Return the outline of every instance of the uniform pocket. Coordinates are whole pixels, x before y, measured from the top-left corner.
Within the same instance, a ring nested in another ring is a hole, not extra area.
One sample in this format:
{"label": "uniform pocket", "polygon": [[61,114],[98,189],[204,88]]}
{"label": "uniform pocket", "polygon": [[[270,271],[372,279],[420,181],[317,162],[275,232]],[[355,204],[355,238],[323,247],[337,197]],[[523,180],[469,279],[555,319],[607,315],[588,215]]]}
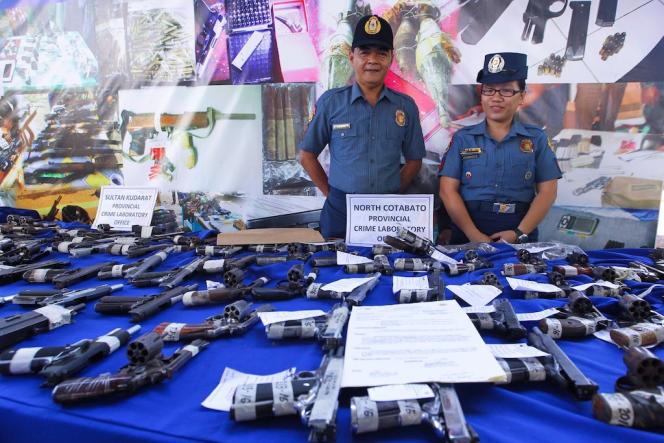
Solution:
{"label": "uniform pocket", "polygon": [[510,175],[514,178],[508,182],[515,188],[519,188],[523,186],[529,186],[533,185],[535,177],[535,157],[534,153],[512,152],[510,156],[510,167],[511,171]]}
{"label": "uniform pocket", "polygon": [[346,165],[353,162],[361,160],[365,154],[363,151],[363,145],[360,141],[357,128],[351,126],[348,128],[341,128],[333,129],[331,135],[329,144],[331,156],[338,161]]}
{"label": "uniform pocket", "polygon": [[486,186],[488,183],[489,176],[487,168],[487,155],[483,153],[476,158],[470,158],[462,159],[462,173],[461,180],[462,184],[470,186]]}

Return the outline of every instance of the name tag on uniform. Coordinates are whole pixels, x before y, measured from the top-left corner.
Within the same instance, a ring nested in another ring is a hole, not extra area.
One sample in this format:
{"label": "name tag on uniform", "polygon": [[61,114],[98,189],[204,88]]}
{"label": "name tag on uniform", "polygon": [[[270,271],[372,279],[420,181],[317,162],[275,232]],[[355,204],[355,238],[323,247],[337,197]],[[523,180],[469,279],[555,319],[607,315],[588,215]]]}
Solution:
{"label": "name tag on uniform", "polygon": [[339,123],[337,124],[333,124],[332,130],[337,130],[350,129],[351,125],[350,123]]}
{"label": "name tag on uniform", "polygon": [[473,147],[469,148],[463,148],[460,152],[460,156],[461,156],[463,160],[470,159],[479,158],[479,156],[483,153],[482,148],[478,147]]}

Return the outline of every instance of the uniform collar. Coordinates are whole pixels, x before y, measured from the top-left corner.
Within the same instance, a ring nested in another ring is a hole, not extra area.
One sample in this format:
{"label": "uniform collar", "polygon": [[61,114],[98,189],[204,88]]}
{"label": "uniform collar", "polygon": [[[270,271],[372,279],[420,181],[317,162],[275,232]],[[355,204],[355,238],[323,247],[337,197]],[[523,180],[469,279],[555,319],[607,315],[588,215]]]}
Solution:
{"label": "uniform collar", "polygon": [[[529,130],[524,127],[519,121],[516,117],[515,117],[506,138],[507,139],[514,136],[518,134],[525,136],[532,136]],[[469,128],[468,132],[473,135],[484,135],[489,138],[490,136],[488,132],[486,123],[486,119],[480,123]]]}
{"label": "uniform collar", "polygon": [[[353,103],[359,98],[364,98],[361,90],[356,82],[354,82],[351,89],[351,93],[350,102]],[[385,86],[384,86],[379,97],[378,101],[381,101],[383,98],[387,98],[390,102],[395,102],[395,97],[396,97],[395,93]]]}

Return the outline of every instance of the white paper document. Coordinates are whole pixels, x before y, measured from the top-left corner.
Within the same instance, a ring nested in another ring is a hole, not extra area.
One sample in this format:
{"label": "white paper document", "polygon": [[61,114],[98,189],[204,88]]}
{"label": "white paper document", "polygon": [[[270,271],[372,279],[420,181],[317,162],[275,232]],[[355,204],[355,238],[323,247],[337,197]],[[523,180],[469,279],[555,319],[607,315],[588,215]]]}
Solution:
{"label": "white paper document", "polygon": [[356,264],[373,263],[373,260],[366,257],[347,253],[340,251],[336,251],[337,260],[337,264],[340,265]]}
{"label": "white paper document", "polygon": [[439,382],[448,383],[505,381],[506,376],[468,317],[454,300],[383,306],[357,306],[353,308],[348,327],[342,387],[364,387],[411,383]]}
{"label": "white paper document", "polygon": [[550,355],[549,354],[529,345],[521,343],[514,344],[489,344],[488,346],[495,357],[500,358],[530,358]]}
{"label": "white paper document", "polygon": [[427,398],[432,398],[435,394],[427,384],[402,384],[400,385],[391,385],[375,387],[367,389],[368,396],[373,401],[394,401]]}
{"label": "white paper document", "polygon": [[462,307],[462,309],[466,314],[475,313],[492,313],[496,311],[495,306],[491,305],[488,305],[484,306],[474,306]]}
{"label": "white paper document", "polygon": [[215,281],[210,280],[206,280],[206,289],[208,290],[220,288],[224,288],[225,286],[223,283]]}
{"label": "white paper document", "polygon": [[205,407],[211,409],[229,412],[231,406],[233,397],[236,387],[243,384],[264,383],[268,383],[287,380],[295,373],[295,368],[291,368],[278,373],[263,376],[244,373],[230,368],[226,367],[222,375],[220,382],[212,392],[201,404]]}
{"label": "white paper document", "polygon": [[448,289],[467,303],[472,306],[484,306],[501,294],[502,291],[494,286],[490,285],[476,285],[467,284],[463,285],[448,285],[447,288]]}
{"label": "white paper document", "polygon": [[411,277],[397,276],[392,276],[393,282],[393,288],[392,286],[393,293],[396,293],[403,289],[409,290],[424,289],[430,289],[428,277],[426,275],[418,277]]}
{"label": "white paper document", "polygon": [[514,244],[505,242],[517,250],[521,249],[525,249],[532,254],[537,254],[546,250],[556,247],[555,245],[547,244],[541,245],[537,243],[523,244]]}
{"label": "white paper document", "polygon": [[520,322],[529,321],[538,321],[544,318],[546,318],[560,312],[557,308],[551,308],[541,311],[525,313],[516,313],[517,318]]}
{"label": "white paper document", "polygon": [[530,291],[550,293],[554,293],[563,291],[558,287],[551,284],[514,278],[510,277],[506,277],[508,283],[513,290],[520,291]]}
{"label": "white paper document", "polygon": [[584,291],[590,287],[593,286],[600,286],[609,288],[614,289],[618,288],[619,286],[613,283],[601,280],[598,281],[574,286],[572,288],[578,291]]}
{"label": "white paper document", "polygon": [[434,250],[430,257],[437,261],[443,263],[452,264],[456,264],[460,263],[456,260],[435,249]]}
{"label": "white paper document", "polygon": [[274,323],[292,320],[297,320],[327,315],[323,310],[300,310],[298,311],[281,311],[263,312],[259,312],[258,315],[264,326]]}
{"label": "white paper document", "polygon": [[376,277],[367,277],[365,278],[351,278],[341,279],[324,285],[321,289],[329,291],[342,292],[350,292],[361,285],[370,281]]}

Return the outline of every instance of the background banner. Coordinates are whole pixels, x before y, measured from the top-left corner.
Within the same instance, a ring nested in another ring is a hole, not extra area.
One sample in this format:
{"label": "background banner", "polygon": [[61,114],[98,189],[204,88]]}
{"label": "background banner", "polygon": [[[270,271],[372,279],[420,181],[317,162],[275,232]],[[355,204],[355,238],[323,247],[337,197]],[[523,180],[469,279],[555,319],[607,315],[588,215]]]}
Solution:
{"label": "background banner", "polygon": [[[386,81],[389,87],[412,96],[418,105],[427,152],[421,171],[408,193],[432,195],[439,211],[437,168],[456,130],[483,120],[475,78],[486,53],[500,51],[523,52],[529,56],[528,92],[519,116],[522,122],[542,126],[551,138],[564,176],[560,181],[556,205],[540,228],[541,236],[590,247],[654,245],[661,197],[664,160],[664,34],[664,2],[636,0],[600,8],[600,1],[554,2],[543,12],[535,0],[159,0],[0,0],[0,120],[0,185],[4,201],[48,213],[58,197],[70,216],[94,218],[101,185],[156,186],[166,198],[158,203],[178,208],[186,225],[234,230],[244,228],[249,220],[320,210],[324,200],[300,166],[296,154],[317,98],[327,89],[352,84],[353,72],[348,59],[354,26],[363,14],[380,14],[391,24],[395,37],[395,56]],[[327,150],[320,156],[325,168],[330,161]]]}

